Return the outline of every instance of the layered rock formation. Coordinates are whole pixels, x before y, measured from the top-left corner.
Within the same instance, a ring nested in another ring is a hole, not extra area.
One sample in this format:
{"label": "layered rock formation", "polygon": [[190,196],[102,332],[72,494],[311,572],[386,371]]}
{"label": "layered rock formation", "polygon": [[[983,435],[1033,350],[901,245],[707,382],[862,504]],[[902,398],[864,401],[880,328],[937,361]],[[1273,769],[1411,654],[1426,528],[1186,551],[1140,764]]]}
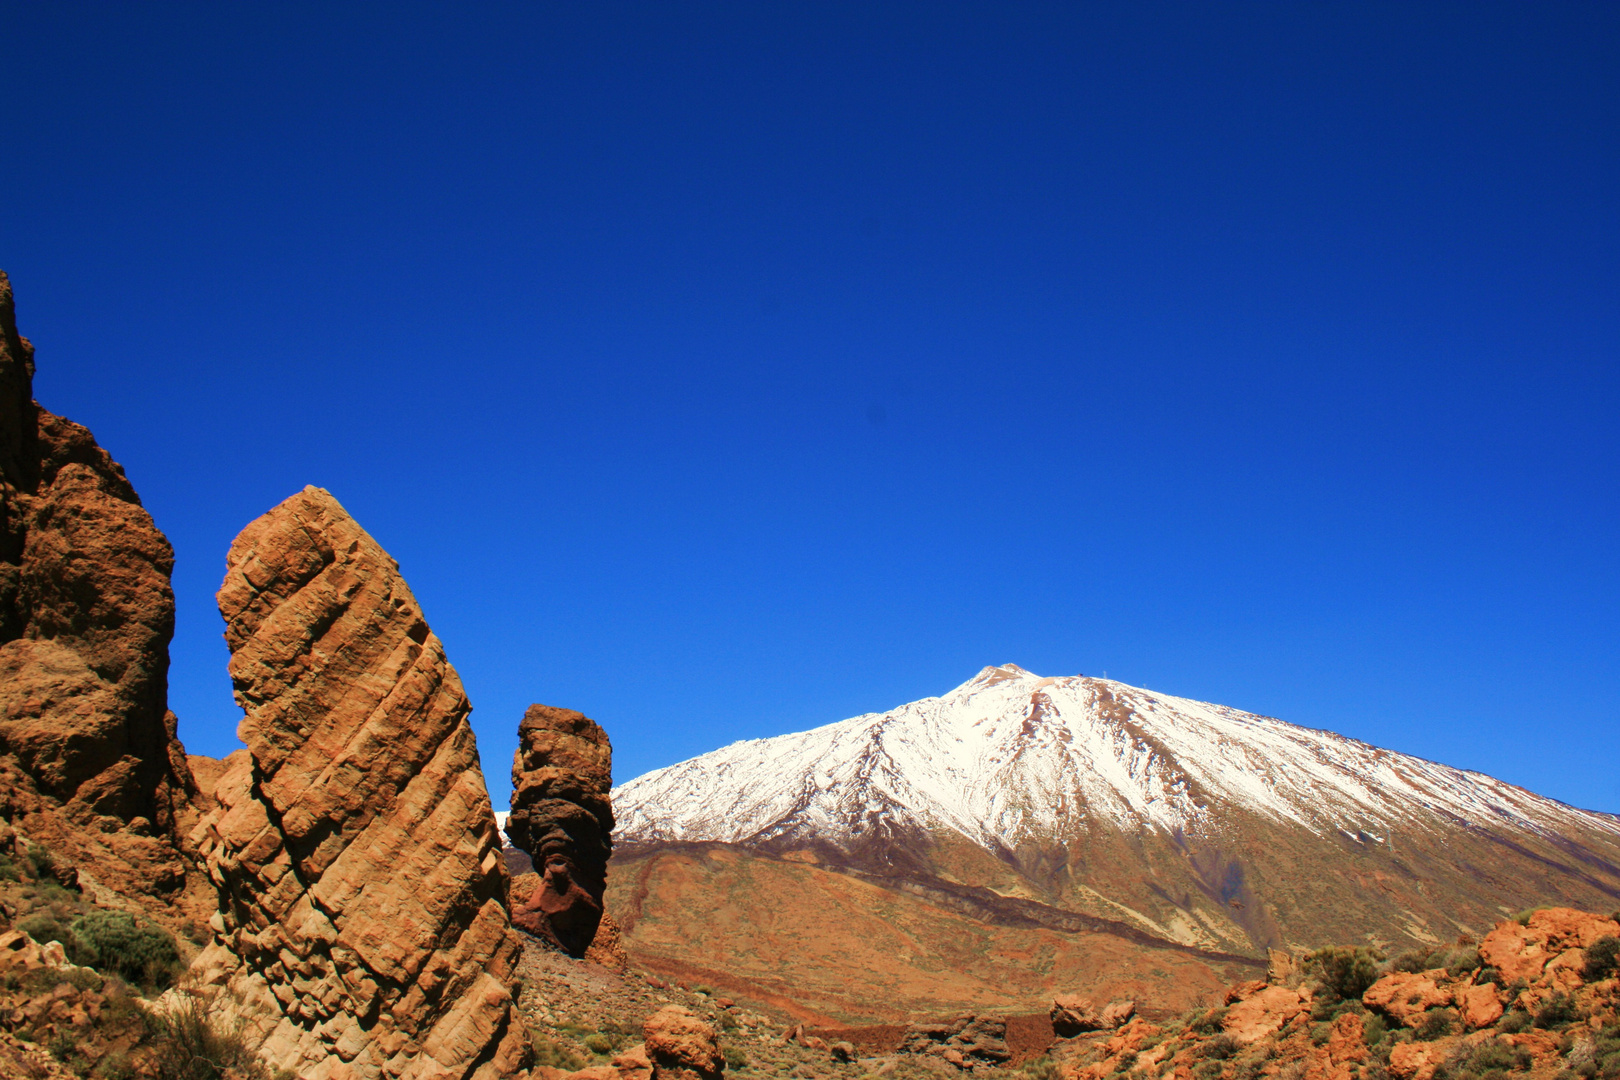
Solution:
{"label": "layered rock formation", "polygon": [[505,830],[515,846],[528,853],[541,880],[514,913],[514,921],[524,930],[551,941],[575,957],[583,957],[597,935],[602,918],[607,865],[612,852],[611,749],[607,735],[600,726],[577,711],[532,704],[519,725],[519,745],[512,768],[513,799]]}
{"label": "layered rock formation", "polygon": [[0,272],[0,815],[120,893],[175,903],[188,878],[173,838],[188,826],[189,773],[166,702],[169,643],[173,633],[172,548],[144,508],[121,468],[82,426],[48,412],[32,399],[33,346],[17,332],[10,281]]}
{"label": "layered rock formation", "polygon": [[235,759],[212,787],[217,804],[195,835],[220,896],[215,941],[192,967],[206,985],[220,988],[218,1007],[227,1022],[237,1022],[265,1061],[307,1080],[354,1077],[503,1078],[527,1064],[529,1045],[508,985],[522,947],[503,907],[508,879],[460,682],[393,561],[327,492],[310,486],[248,526],[232,545],[219,598],[248,753]]}

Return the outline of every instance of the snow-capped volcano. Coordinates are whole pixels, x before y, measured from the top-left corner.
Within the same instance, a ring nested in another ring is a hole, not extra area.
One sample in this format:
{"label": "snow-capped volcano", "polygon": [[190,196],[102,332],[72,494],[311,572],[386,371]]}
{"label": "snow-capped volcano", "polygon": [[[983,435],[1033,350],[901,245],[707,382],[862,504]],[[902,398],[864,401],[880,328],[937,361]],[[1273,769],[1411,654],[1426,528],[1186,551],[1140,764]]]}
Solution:
{"label": "snow-capped volcano", "polygon": [[741,742],[637,778],[613,790],[619,838],[627,842],[696,841],[755,844],[793,836],[846,845],[877,829],[950,830],[990,850],[1014,849],[1028,842],[1066,841],[1100,826],[1181,835],[1219,835],[1235,808],[1324,837],[1338,833],[1364,845],[1382,843],[1393,833],[1463,822],[1552,837],[1578,828],[1620,837],[1620,819],[1578,810],[1497,780],[1270,718],[1088,677],[1043,678],[1009,663],[989,668],[945,695],[794,734]]}

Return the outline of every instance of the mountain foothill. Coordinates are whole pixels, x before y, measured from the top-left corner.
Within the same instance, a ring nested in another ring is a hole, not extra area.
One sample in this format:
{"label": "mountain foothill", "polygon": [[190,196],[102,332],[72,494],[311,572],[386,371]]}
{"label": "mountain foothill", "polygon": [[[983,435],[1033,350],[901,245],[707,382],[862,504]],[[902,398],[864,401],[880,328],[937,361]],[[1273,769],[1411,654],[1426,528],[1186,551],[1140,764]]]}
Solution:
{"label": "mountain foothill", "polygon": [[35,347],[18,333],[10,281],[0,273],[0,1077],[124,1080],[720,1080],[723,1075],[924,1079],[967,1073],[1044,1080],[1411,1080],[1619,1078],[1620,819],[1562,805],[1501,781],[1264,717],[1085,676],[1041,677],[1010,663],[987,668],[945,695],[775,738],[738,743],[613,786],[609,731],[573,708],[536,704],[518,718],[508,813],[496,814],[452,656],[390,556],[328,490],[306,486],[244,526],[226,553],[218,596],[243,747],[221,760],[186,753],[168,699],[175,552],[122,469],[89,431],[34,401]]}

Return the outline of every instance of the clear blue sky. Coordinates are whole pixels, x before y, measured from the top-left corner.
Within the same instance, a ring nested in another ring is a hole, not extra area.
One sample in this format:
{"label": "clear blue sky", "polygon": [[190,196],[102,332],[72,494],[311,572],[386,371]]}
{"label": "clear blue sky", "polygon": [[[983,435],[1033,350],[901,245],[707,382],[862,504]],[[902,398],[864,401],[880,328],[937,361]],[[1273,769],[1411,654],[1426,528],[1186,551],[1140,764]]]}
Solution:
{"label": "clear blue sky", "polygon": [[39,356],[39,400],[90,427],[121,462],[178,552],[172,702],[193,752],[227,753],[236,722],[213,595],[234,533],[306,482],[328,487],[396,557],[467,685],[487,773],[501,802],[520,712],[531,701],[581,708],[611,731],[620,780],[734,740],[794,730],[945,691],[988,664],[1012,661],[1043,674],[1089,673],[1260,712],[1493,774],[1588,808],[1620,808],[1620,8],[1612,4],[456,4],[5,4],[0,253]]}

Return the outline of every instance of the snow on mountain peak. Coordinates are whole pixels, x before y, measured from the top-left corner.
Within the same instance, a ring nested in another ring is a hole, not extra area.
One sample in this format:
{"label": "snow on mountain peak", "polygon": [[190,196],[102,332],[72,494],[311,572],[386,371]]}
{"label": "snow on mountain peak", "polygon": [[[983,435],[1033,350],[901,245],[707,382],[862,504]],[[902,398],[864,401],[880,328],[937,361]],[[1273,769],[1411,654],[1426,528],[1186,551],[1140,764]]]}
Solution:
{"label": "snow on mountain peak", "polygon": [[613,790],[618,838],[629,842],[678,841],[759,842],[791,834],[847,843],[875,828],[949,829],[991,849],[1037,839],[1062,840],[1099,825],[1190,833],[1217,833],[1231,807],[1302,826],[1319,835],[1341,832],[1360,842],[1380,843],[1394,826],[1422,828],[1437,816],[1547,833],[1575,824],[1620,835],[1620,818],[1573,809],[1489,777],[1241,711],[1084,676],[1044,678],[1011,663],[987,668],[946,694],[793,734],[740,742],[634,779]]}

